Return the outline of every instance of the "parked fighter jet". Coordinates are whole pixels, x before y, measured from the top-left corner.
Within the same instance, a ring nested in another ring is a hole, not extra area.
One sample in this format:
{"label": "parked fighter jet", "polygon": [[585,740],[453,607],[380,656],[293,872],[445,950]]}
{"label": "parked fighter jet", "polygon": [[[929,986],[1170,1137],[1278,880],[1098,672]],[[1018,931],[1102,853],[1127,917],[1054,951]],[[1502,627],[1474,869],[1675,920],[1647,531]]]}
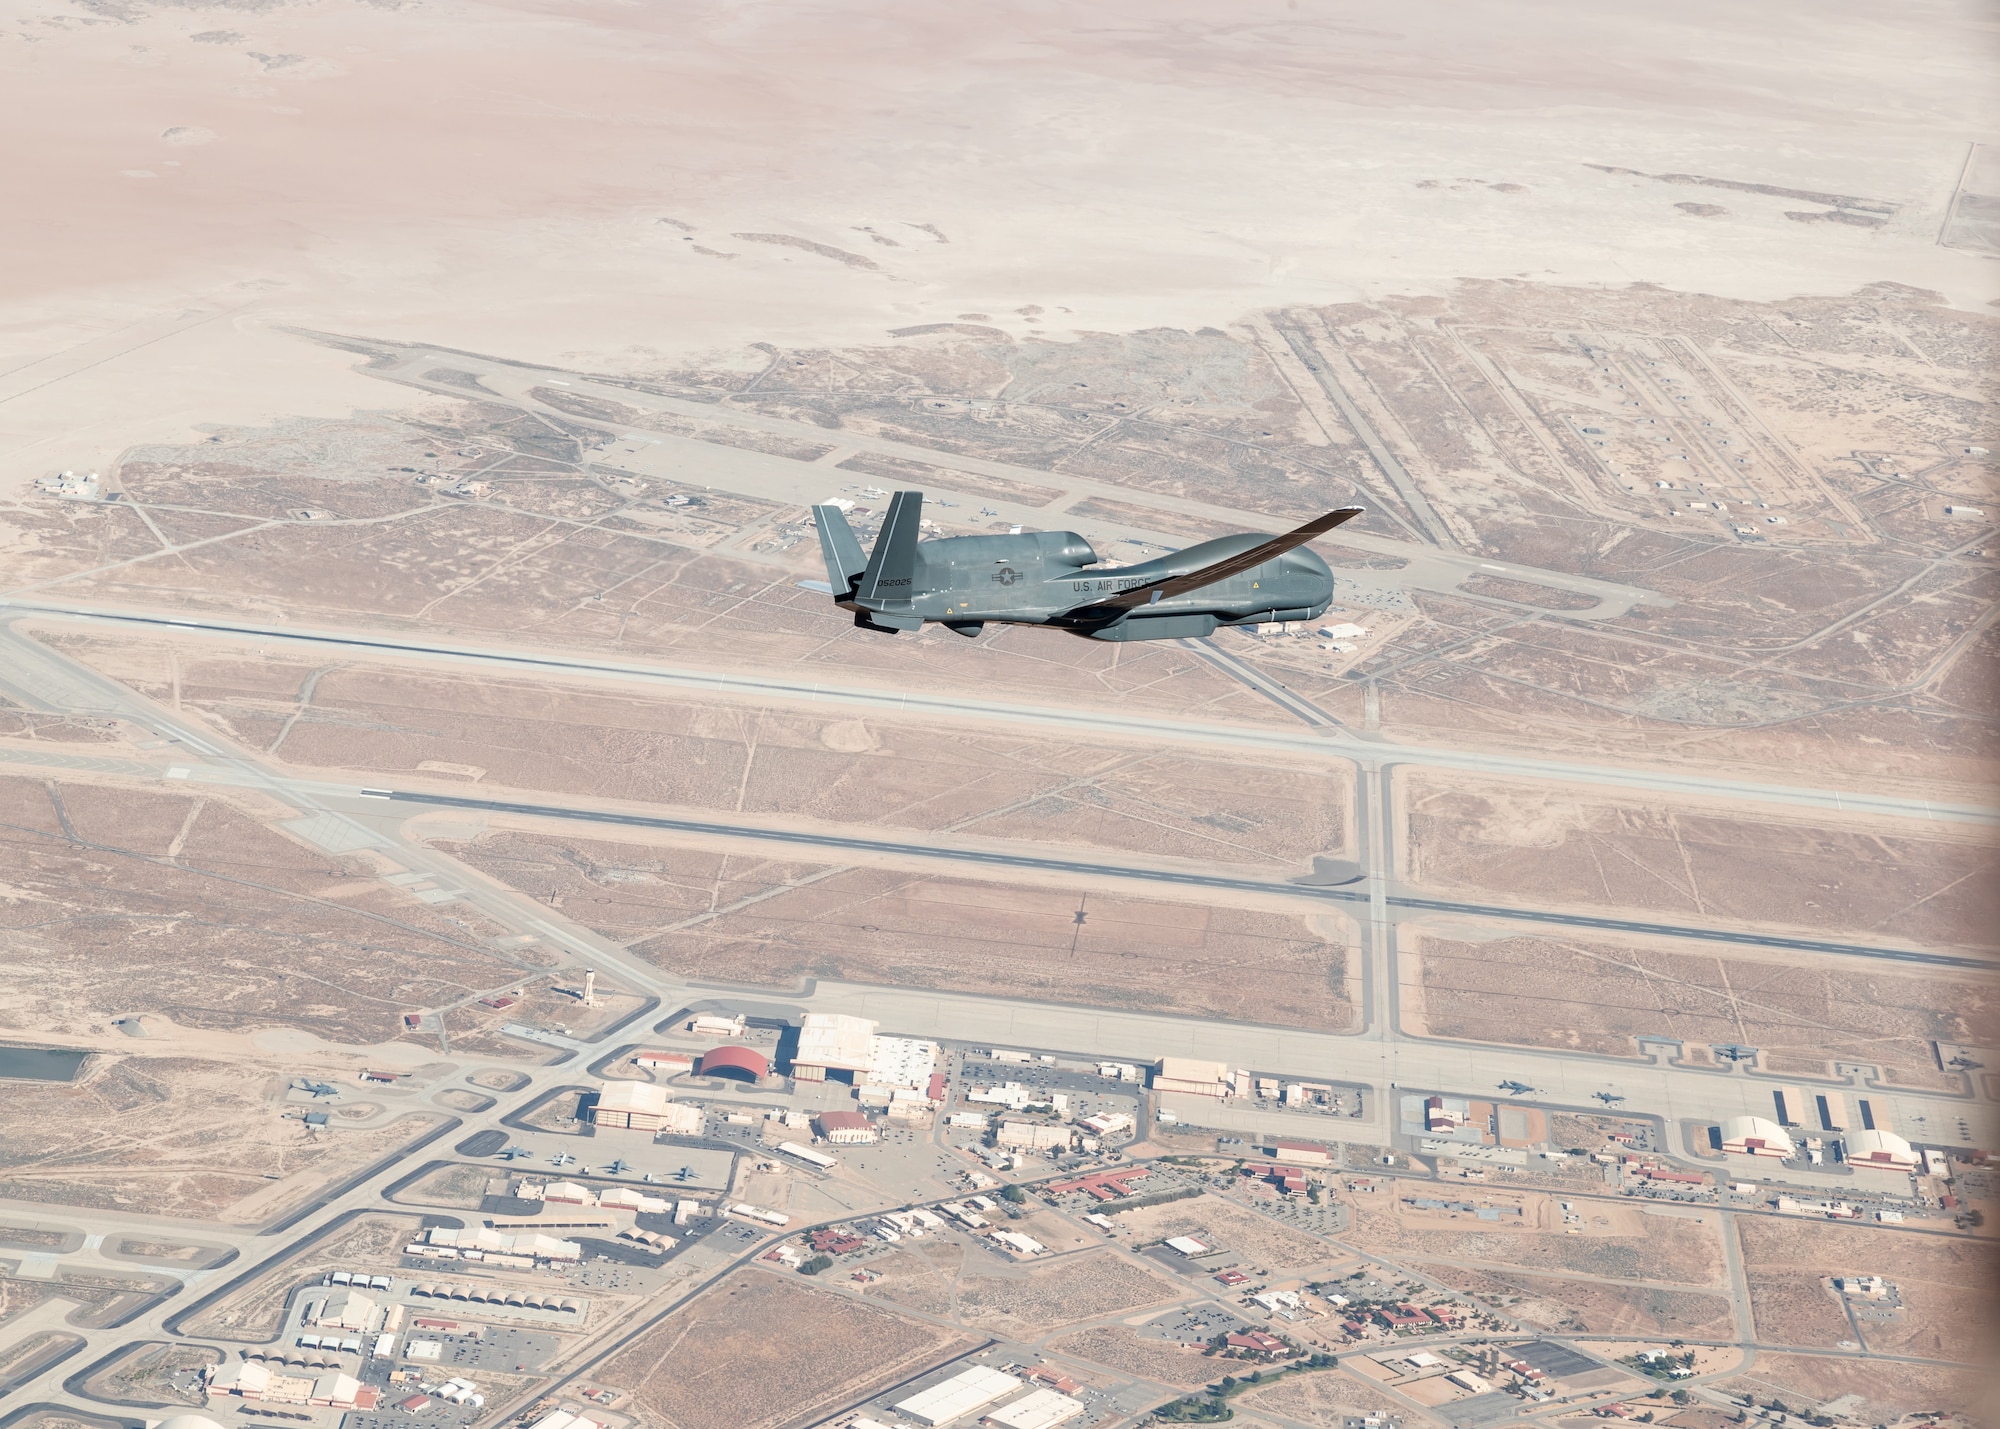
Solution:
{"label": "parked fighter jet", "polygon": [[1332,602],[1332,574],[1305,543],[1362,513],[1359,507],[1331,511],[1283,535],[1230,534],[1136,565],[1105,569],[1084,537],[1068,531],[919,539],[923,493],[900,490],[893,497],[872,552],[865,555],[839,507],[828,503],[813,507],[829,581],[804,583],[833,596],[859,628],[889,633],[918,630],[929,621],[971,638],[989,622],[1045,625],[1097,640],[1122,641],[1208,636],[1220,626],[1318,618]]}
{"label": "parked fighter jet", "polygon": [[1621,1103],[1626,1099],[1624,1095],[1604,1091],[1600,1091],[1592,1094],[1594,1098],[1599,1100],[1608,1107]]}
{"label": "parked fighter jet", "polygon": [[631,1168],[629,1164],[618,1158],[604,1168],[606,1173],[614,1176],[621,1175]]}
{"label": "parked fighter jet", "polygon": [[1498,1084],[1498,1089],[1505,1091],[1511,1095],[1518,1096],[1533,1092],[1535,1088],[1529,1084],[1514,1080],[1507,1080]]}
{"label": "parked fighter jet", "polygon": [[508,1147],[497,1154],[503,1159],[511,1161],[527,1157],[532,1157],[536,1154],[533,1150],[523,1147]]}

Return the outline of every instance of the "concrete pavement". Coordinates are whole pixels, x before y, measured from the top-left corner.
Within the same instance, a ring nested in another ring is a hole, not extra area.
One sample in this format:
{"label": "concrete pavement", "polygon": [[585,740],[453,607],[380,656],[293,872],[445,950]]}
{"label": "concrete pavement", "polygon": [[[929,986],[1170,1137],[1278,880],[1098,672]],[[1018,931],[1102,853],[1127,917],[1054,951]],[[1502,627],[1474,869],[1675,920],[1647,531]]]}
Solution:
{"label": "concrete pavement", "polygon": [[[767,675],[745,675],[645,661],[506,649],[426,636],[345,632],[208,616],[170,617],[151,612],[27,598],[0,600],[0,618],[12,613],[139,630],[179,629],[235,641],[420,661],[439,669],[479,669],[498,674],[608,680],[732,700],[822,706],[945,721],[1027,726],[1179,745],[1268,751],[1326,760],[1372,759],[1656,794],[1819,810],[1836,815],[1873,815],[2000,828],[2000,809],[1948,799],[1764,782],[1633,765],[1617,766],[1491,751],[1468,751],[1263,727],[1234,725],[875,688],[860,684]],[[87,700],[70,708],[95,709]]]}

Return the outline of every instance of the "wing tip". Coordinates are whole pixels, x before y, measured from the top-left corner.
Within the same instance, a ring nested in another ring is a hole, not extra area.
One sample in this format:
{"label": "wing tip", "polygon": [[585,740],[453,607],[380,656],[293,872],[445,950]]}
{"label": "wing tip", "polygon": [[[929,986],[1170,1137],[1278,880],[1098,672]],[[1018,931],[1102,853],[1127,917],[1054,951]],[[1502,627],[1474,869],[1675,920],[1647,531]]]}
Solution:
{"label": "wing tip", "polygon": [[1340,507],[1329,511],[1298,528],[1298,532],[1309,532],[1313,535],[1323,534],[1353,519],[1366,514],[1366,508],[1358,506]]}

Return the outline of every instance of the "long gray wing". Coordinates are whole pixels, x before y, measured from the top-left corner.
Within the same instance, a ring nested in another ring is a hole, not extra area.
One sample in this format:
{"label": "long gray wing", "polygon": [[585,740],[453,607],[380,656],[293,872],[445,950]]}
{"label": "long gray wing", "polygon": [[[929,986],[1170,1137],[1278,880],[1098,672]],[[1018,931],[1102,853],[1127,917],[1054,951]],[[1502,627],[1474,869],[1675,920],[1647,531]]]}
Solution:
{"label": "long gray wing", "polygon": [[1129,609],[1193,591],[1255,568],[1362,514],[1365,508],[1353,507],[1331,511],[1289,532],[1275,537],[1239,554],[1183,574],[1171,576],[1092,602],[1092,606]]}

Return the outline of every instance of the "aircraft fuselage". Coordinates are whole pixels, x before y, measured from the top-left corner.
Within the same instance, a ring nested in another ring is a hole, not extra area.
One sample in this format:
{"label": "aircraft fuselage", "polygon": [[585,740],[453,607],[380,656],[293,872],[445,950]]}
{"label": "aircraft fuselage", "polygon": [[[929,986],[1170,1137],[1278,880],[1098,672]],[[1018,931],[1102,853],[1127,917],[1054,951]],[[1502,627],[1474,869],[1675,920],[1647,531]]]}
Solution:
{"label": "aircraft fuselage", "polygon": [[1266,538],[1255,535],[1228,535],[1136,565],[1104,569],[1088,542],[1073,532],[1043,532],[1018,535],[950,537],[918,542],[908,601],[873,610],[850,598],[839,602],[872,624],[907,630],[923,623],[941,623],[970,635],[987,622],[1050,625],[1103,641],[1205,636],[1220,626],[1318,618],[1332,603],[1332,573],[1323,559],[1307,548],[1294,549],[1249,570],[1187,593],[1165,596],[1127,611],[1107,612],[1092,609],[1105,599],[1253,548]]}

